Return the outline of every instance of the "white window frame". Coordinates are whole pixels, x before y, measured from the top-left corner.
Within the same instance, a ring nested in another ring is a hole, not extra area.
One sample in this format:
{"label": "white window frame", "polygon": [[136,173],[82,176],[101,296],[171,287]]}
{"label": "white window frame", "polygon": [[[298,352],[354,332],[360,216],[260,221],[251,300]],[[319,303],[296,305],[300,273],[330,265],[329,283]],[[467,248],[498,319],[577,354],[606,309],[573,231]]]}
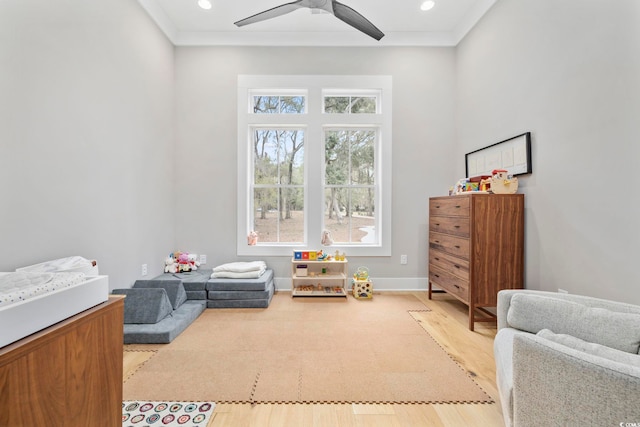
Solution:
{"label": "white window frame", "polygon": [[[294,250],[313,250],[324,249],[331,253],[338,250],[350,256],[391,256],[392,146],[392,76],[355,76],[273,75],[269,76],[239,75],[238,80],[238,147],[237,256],[291,256]],[[377,172],[379,209],[376,213],[376,232],[379,240],[376,245],[341,244],[337,243],[329,247],[322,247],[320,242],[324,210],[324,161],[309,161],[309,159],[324,159],[324,130],[330,128],[350,126],[371,126],[377,128],[379,141],[375,156]],[[250,192],[253,167],[251,144],[251,129],[263,125],[297,127],[305,128],[305,223],[305,241],[300,244],[269,243],[252,246],[247,244],[247,235],[250,230],[252,201]],[[324,111],[324,95],[332,96],[343,94],[370,94],[377,90],[379,106],[378,114],[252,114],[252,95],[257,93],[276,94],[306,93],[305,112]],[[309,193],[311,187],[318,193]]]}

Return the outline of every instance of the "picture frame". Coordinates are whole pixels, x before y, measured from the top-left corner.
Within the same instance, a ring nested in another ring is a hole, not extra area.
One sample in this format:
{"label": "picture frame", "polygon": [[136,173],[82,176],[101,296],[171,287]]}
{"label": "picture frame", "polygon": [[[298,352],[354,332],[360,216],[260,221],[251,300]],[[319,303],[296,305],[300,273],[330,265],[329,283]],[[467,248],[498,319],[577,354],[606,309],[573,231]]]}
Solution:
{"label": "picture frame", "polygon": [[507,170],[509,174],[515,176],[528,174],[532,174],[531,149],[531,133],[527,132],[499,142],[471,152],[465,155],[465,172],[467,177],[471,177],[483,175],[492,175],[492,171],[496,169],[502,169]]}

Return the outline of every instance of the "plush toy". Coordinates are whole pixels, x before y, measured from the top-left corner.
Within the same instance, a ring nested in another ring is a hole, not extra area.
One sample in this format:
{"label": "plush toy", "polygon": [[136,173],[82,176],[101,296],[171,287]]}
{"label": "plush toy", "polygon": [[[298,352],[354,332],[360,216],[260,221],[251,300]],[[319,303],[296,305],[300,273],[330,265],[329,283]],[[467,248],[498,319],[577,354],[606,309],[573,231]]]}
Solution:
{"label": "plush toy", "polygon": [[188,262],[190,266],[192,271],[193,271],[197,270],[200,265],[200,263],[198,260],[198,255],[196,254],[188,254]]}
{"label": "plush toy", "polygon": [[247,239],[248,245],[252,245],[250,246],[256,245],[258,240],[258,236],[257,232],[253,231],[252,231],[248,234]]}
{"label": "plush toy", "polygon": [[180,252],[178,258],[177,257],[178,268],[178,272],[189,272],[191,271],[191,267],[189,263],[189,258],[188,253],[184,252],[184,253]]}
{"label": "plush toy", "polygon": [[165,270],[164,268],[165,273],[176,273],[178,270],[178,265],[177,265],[173,256],[170,256],[165,259]]}
{"label": "plush toy", "polygon": [[330,231],[325,229],[326,230],[323,230],[321,237],[321,244],[324,246],[330,246],[333,244],[333,240]]}

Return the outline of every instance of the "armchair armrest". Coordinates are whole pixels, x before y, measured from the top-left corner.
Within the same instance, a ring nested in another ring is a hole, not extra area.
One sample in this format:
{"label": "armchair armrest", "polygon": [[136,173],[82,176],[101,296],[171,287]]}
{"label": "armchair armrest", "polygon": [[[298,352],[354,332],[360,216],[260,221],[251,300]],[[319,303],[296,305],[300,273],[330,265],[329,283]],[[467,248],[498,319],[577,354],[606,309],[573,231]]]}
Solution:
{"label": "armchair armrest", "polygon": [[514,337],[513,356],[513,420],[515,426],[563,426],[570,425],[617,426],[623,423],[640,423],[640,368],[581,352],[534,335],[520,334]]}

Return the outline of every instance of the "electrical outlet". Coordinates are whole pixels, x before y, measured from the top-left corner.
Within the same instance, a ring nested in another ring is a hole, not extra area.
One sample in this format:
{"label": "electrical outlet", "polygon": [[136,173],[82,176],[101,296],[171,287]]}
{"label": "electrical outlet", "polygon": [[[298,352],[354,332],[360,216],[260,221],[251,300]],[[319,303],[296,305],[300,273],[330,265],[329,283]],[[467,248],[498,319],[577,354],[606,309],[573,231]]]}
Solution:
{"label": "electrical outlet", "polygon": [[148,271],[147,264],[142,264],[141,269],[141,274],[142,276],[146,276],[148,273]]}
{"label": "electrical outlet", "polygon": [[200,260],[199,260],[201,265],[207,263],[207,255],[201,254],[200,256]]}
{"label": "electrical outlet", "polygon": [[558,293],[568,294],[569,293],[568,291],[564,289],[558,288]]}
{"label": "electrical outlet", "polygon": [[408,263],[408,256],[406,254],[402,254],[404,255],[401,255],[400,259],[400,263],[404,265]]}

